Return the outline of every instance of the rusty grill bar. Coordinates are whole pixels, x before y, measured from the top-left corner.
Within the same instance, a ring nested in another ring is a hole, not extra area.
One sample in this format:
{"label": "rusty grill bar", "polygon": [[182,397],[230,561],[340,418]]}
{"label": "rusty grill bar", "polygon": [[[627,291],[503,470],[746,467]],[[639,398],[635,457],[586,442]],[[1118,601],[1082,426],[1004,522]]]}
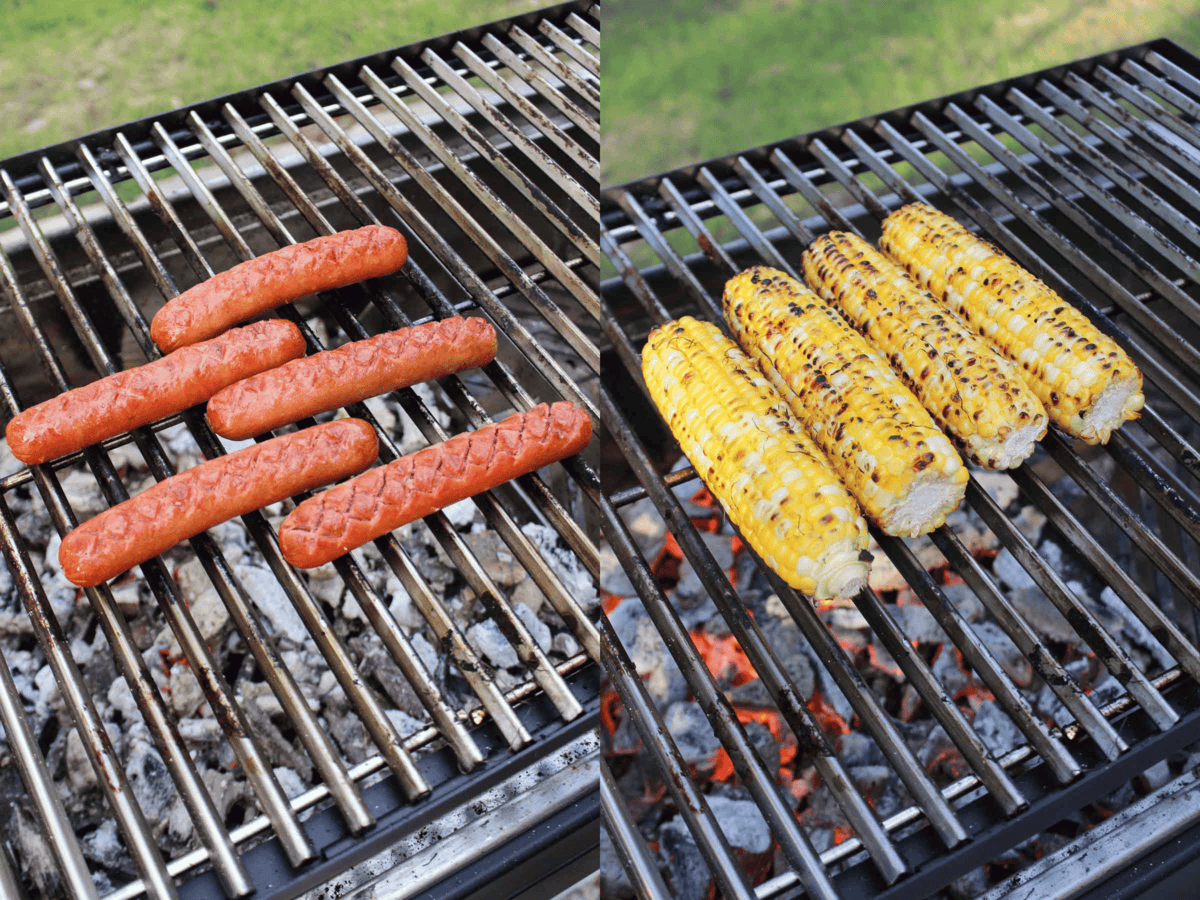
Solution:
{"label": "rusty grill bar", "polygon": [[[0,362],[0,389],[8,413],[81,382],[125,367],[111,349],[115,322],[147,360],[161,355],[149,337],[148,316],[127,285],[144,276],[165,301],[220,268],[297,241],[375,222],[399,226],[410,242],[410,261],[398,275],[322,295],[320,309],[353,341],[379,330],[470,312],[488,316],[510,346],[483,370],[489,390],[516,411],[556,399],[572,399],[596,415],[592,383],[599,368],[597,274],[598,5],[575,2],[333,67],[0,162],[0,227],[16,224],[2,239],[0,283],[37,368]],[[107,585],[84,592],[194,826],[202,847],[168,862],[156,847],[31,561],[7,497],[18,486],[32,485],[62,535],[78,522],[57,473],[83,461],[110,505],[129,496],[108,452],[131,439],[126,435],[54,463],[9,473],[0,484],[0,546],[140,877],[107,897],[177,897],[176,881],[208,863],[226,896],[270,895],[241,859],[248,840],[272,836],[293,868],[303,869],[341,835],[379,838],[380,799],[367,803],[363,780],[390,771],[400,797],[418,808],[439,795],[416,754],[442,741],[452,752],[468,792],[507,744],[511,766],[585,722],[593,709],[600,636],[588,613],[519,524],[548,524],[593,578],[599,567],[588,521],[604,504],[593,463],[571,460],[557,489],[537,473],[475,499],[478,509],[572,632],[582,651],[555,665],[444,513],[426,520],[431,532],[513,647],[529,678],[502,692],[444,603],[393,535],[375,545],[480,705],[457,709],[441,691],[379,593],[349,555],[335,568],[430,717],[430,725],[403,739],[302,576],[283,561],[272,525],[260,511],[243,517],[244,524],[369,734],[377,755],[348,768],[279,655],[219,542],[205,533],[190,542],[243,641],[287,716],[320,778],[317,787],[288,799],[165,563],[151,559],[141,569],[264,813],[231,831],[220,818]],[[98,893],[24,715],[7,666],[0,663],[0,719],[69,894],[94,898]],[[226,451],[196,409],[131,435],[157,481],[174,473],[157,432],[182,421],[208,459]],[[470,428],[494,421],[475,386],[455,375],[438,384]],[[408,388],[397,399],[428,442],[442,441],[449,432],[419,394]],[[53,346],[64,334],[46,325],[47,296],[57,302],[85,362],[71,366]],[[332,803],[342,821],[316,845],[299,813]],[[376,425],[385,462],[402,452],[363,403],[347,411]],[[310,353],[324,348],[302,314],[290,305],[279,312],[300,326]],[[500,742],[479,730],[493,722]]]}
{"label": "rusty grill bar", "polygon": [[[724,896],[925,897],[1200,737],[1197,547],[1200,537],[1196,427],[1200,420],[1200,319],[1197,215],[1200,202],[1200,62],[1168,41],[1159,41],[951,96],[603,191],[600,244],[610,265],[600,288],[610,342],[601,410],[608,430],[637,483],[608,493],[618,510],[648,497],[760,678],[803,753],[808,753],[856,834],[818,855],[812,848],[621,518],[605,519],[605,537],[793,871],[752,888],[612,628],[602,625],[602,650],[615,690]],[[1026,503],[1032,503],[1172,656],[1172,668],[1143,672],[973,476],[966,500],[1124,689],[1117,701],[1100,707],[1055,660],[1038,631],[1020,617],[991,576],[947,526],[932,535],[933,543],[1075,719],[1064,728],[1049,727],[1030,707],[980,636],[916,558],[907,542],[874,533],[883,550],[1027,741],[996,759],[872,590],[865,590],[853,603],[967,762],[970,774],[939,791],[811,604],[764,569],[772,588],[915,802],[883,822],[868,808],[768,642],[704,542],[674,488],[701,484],[691,467],[665,474],[662,440],[640,371],[640,348],[653,325],[689,313],[723,325],[719,295],[725,279],[751,264],[765,264],[798,274],[800,252],[821,230],[848,230],[873,240],[891,209],[924,198],[984,235],[1072,302],[1131,353],[1147,378],[1147,406],[1140,423],[1117,434],[1095,459],[1052,432],[1043,449],[1116,526],[1117,539],[1102,542],[1092,522],[1079,520],[1028,463],[1011,473]],[[619,858],[642,897],[664,897],[665,889],[618,793],[609,784],[604,811]],[[636,396],[620,406],[610,399],[618,388]]]}

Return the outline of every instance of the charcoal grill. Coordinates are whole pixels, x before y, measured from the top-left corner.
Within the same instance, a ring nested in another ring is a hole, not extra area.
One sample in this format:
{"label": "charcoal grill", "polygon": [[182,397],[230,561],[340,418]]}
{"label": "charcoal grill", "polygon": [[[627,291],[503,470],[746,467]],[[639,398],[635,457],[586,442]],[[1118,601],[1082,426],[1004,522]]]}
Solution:
{"label": "charcoal grill", "polygon": [[[855,834],[819,853],[811,845],[623,520],[605,519],[606,538],[745,787],[759,808],[791,870],[753,888],[611,625],[602,622],[602,651],[612,685],[724,897],[927,897],[1200,737],[1196,609],[1200,602],[1196,545],[1200,530],[1195,423],[1200,422],[1200,317],[1196,215],[1200,208],[1200,60],[1167,41],[1156,41],[827,129],[602,191],[601,244],[610,265],[600,286],[609,334],[601,408],[619,465],[605,467],[605,493],[619,510],[647,497],[702,583]],[[875,240],[889,210],[925,199],[987,237],[1066,297],[1130,352],[1146,375],[1148,403],[1140,421],[1094,452],[1051,433],[1042,449],[1090,501],[1095,515],[1076,516],[1029,463],[1010,474],[1022,494],[1165,647],[1173,664],[1160,670],[1139,668],[973,475],[966,500],[1123,687],[1115,701],[1099,705],[1047,653],[1046,638],[1022,619],[951,528],[939,529],[932,541],[1070,712],[1070,724],[1051,728],[1023,699],[988,647],[913,554],[910,542],[877,536],[882,549],[1023,734],[1024,744],[996,758],[959,710],[873,590],[864,591],[853,603],[969,764],[966,777],[936,788],[812,605],[771,574],[769,583],[826,670],[910,794],[914,804],[882,821],[869,809],[760,628],[694,526],[682,499],[701,486],[692,468],[669,469],[679,450],[657,419],[640,375],[640,349],[653,325],[686,313],[720,323],[723,281],[747,265],[764,264],[798,273],[800,251],[822,230],[841,229]],[[1030,873],[994,887],[995,896],[1131,896],[1195,857],[1195,843],[1170,840],[1196,824],[1200,807],[1155,801],[1190,794],[1187,772],[1094,836],[1089,832]],[[641,897],[666,896],[654,858],[610,778],[603,795],[606,823],[620,860]],[[1161,852],[1150,875],[1135,862]]]}
{"label": "charcoal grill", "polygon": [[[479,427],[499,415],[557,399],[571,399],[595,414],[598,176],[599,6],[577,1],[362,58],[93,134],[0,162],[0,279],[7,304],[0,381],[7,412],[158,354],[149,337],[148,318],[160,303],[219,270],[279,246],[374,222],[400,227],[409,239],[411,260],[399,275],[323,295],[310,306],[284,308],[315,352],[323,340],[306,322],[322,315],[349,339],[453,314],[483,314],[501,333],[502,352],[481,376],[443,378],[439,387],[464,427]],[[315,786],[289,799],[269,765],[261,743],[162,559],[140,569],[195,674],[260,812],[232,829],[219,815],[108,586],[84,591],[199,839],[197,848],[168,862],[159,850],[96,710],[9,503],[15,489],[35,490],[61,535],[78,520],[58,479],[65,468],[86,463],[109,505],[129,495],[110,453],[132,439],[157,480],[173,474],[159,434],[182,421],[206,458],[227,452],[196,409],[48,465],[11,471],[0,481],[0,542],[18,592],[139,877],[105,893],[109,897],[290,897],[331,883],[354,866],[364,884],[403,858],[429,896],[462,896],[520,871],[513,895],[541,877],[595,865],[599,808],[594,762],[599,637],[587,609],[520,526],[539,523],[556,531],[561,549],[595,577],[598,566],[592,532],[598,480],[593,464],[578,458],[477,498],[478,510],[574,635],[577,652],[555,664],[510,602],[444,513],[427,519],[429,530],[516,651],[525,676],[502,690],[432,585],[393,535],[375,544],[475,699],[461,707],[446,696],[355,559],[346,556],[335,569],[430,717],[425,727],[402,737],[302,575],[283,562],[271,523],[259,512],[242,521],[367,732],[374,755],[351,767],[337,751],[291,674],[219,540],[206,533],[191,543],[254,663],[278,700],[316,772]],[[96,897],[97,889],[6,664],[0,663],[0,714],[11,753],[70,897]],[[427,442],[443,441],[451,430],[419,394],[406,389],[398,399]],[[450,867],[437,850],[452,846],[456,828],[491,813],[498,827],[475,830]],[[377,425],[385,460],[401,452],[392,436],[361,403],[348,411]],[[514,797],[526,815],[500,815]]]}

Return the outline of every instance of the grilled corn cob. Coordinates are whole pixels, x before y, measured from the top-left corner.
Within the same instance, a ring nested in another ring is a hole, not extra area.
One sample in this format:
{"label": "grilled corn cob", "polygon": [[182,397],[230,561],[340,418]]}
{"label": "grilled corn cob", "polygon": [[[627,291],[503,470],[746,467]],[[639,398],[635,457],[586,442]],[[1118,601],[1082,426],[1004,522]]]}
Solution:
{"label": "grilled corn cob", "polygon": [[1135,419],[1144,402],[1141,373],[1122,349],[1041,281],[948,216],[924,204],[914,203],[895,211],[884,222],[880,247],[905,266],[917,281],[1022,368],[1022,376],[1043,403],[1053,423],[1090,444],[1104,443],[1122,422]]}
{"label": "grilled corn cob", "polygon": [[818,599],[854,596],[866,583],[870,559],[867,526],[856,503],[834,474],[824,456],[791,415],[784,401],[760,374],[750,359],[713,324],[686,317],[653,330],[643,351],[643,371],[653,399],[697,472],[757,553],[789,585]]}
{"label": "grilled corn cob", "polygon": [[733,277],[724,288],[724,312],[734,334],[786,400],[867,514],[888,534],[913,537],[937,528],[962,501],[969,473],[950,440],[936,427],[929,414],[882,357],[829,306],[790,276],[773,268],[755,267]]}
{"label": "grilled corn cob", "polygon": [[1032,453],[1037,440],[1045,435],[1048,423],[1045,408],[1021,378],[1019,369],[915,282],[904,269],[854,234],[835,232],[818,238],[802,255],[804,274],[812,290],[839,310],[860,333],[889,359],[892,366],[939,424],[976,463],[999,469],[1015,467]]}

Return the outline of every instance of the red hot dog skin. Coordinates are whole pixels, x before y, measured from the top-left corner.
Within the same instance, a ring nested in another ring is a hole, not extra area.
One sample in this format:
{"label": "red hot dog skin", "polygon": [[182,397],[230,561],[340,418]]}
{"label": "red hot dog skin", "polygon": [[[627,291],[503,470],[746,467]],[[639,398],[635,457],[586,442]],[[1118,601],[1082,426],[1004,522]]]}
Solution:
{"label": "red hot dog skin", "polygon": [[386,333],[293,361],[230,385],[213,396],[206,407],[211,426],[220,435],[234,441],[249,438],[310,416],[395,390],[467,369],[484,366],[494,358],[496,350],[496,331],[485,319],[455,317]]}
{"label": "red hot dog skin", "polygon": [[405,238],[393,228],[374,225],[322,237],[276,250],[240,264],[188,289],[162,307],[151,320],[151,337],[165,352],[212,337],[231,326],[299,298],[394,272],[403,266],[408,256]]}
{"label": "red hot dog skin", "polygon": [[6,435],[12,454],[27,465],[42,463],[205,402],[225,386],[304,355],[305,345],[299,329],[293,323],[278,319],[257,322],[172,353],[141,366],[119,372],[57,396],[19,413],[7,424]]}
{"label": "red hot dog skin", "polygon": [[285,519],[279,530],[280,547],[287,562],[302,568],[315,567],[332,560],[369,541],[445,507],[581,451],[589,441],[592,429],[588,414],[570,402],[561,402],[538,407],[400,458],[304,501]]}
{"label": "red hot dog skin", "polygon": [[219,523],[362,471],[378,457],[378,440],[372,427],[361,419],[343,419],[284,435],[200,464],[162,481],[76,527],[62,541],[58,555],[64,574],[73,583],[84,588],[98,585]]}

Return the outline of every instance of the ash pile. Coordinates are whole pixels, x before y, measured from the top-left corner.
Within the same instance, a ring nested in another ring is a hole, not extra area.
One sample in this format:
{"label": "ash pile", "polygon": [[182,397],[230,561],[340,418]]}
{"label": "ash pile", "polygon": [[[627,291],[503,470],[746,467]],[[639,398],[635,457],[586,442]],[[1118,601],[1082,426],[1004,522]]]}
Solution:
{"label": "ash pile", "polygon": [[[48,597],[152,832],[168,861],[198,847],[192,823],[86,599],[65,577],[58,565],[59,538],[34,486],[26,481],[6,494]],[[8,570],[0,566],[0,650],[11,669],[33,729],[101,894],[137,877],[80,740]],[[257,800],[158,604],[136,568],[110,584],[112,592],[226,826],[232,829],[261,815]],[[288,597],[240,520],[209,530],[248,595],[264,630],[348,767],[375,756],[375,746]],[[184,543],[163,556],[194,619],[285,792],[291,798],[312,788],[319,780],[289,718],[258,667],[196,554]],[[332,564],[301,573],[335,632],[403,739],[429,726],[431,718]],[[502,693],[530,680],[514,649],[424,523],[418,521],[395,532],[405,552],[484,663]],[[557,664],[581,652],[578,642],[497,533],[489,528],[472,500],[449,507],[445,513],[551,661]],[[398,579],[372,544],[352,553],[454,710],[471,711],[480,705]],[[62,896],[59,875],[5,741],[0,741],[0,828],[34,900]],[[551,528],[532,522],[521,529],[588,613],[597,612],[598,599],[592,577]],[[107,506],[93,474],[82,464],[57,473],[75,514],[82,522]],[[405,454],[428,444],[397,402],[384,396],[366,404]],[[155,482],[136,446],[125,443],[109,454],[131,496]],[[159,433],[160,441],[178,471],[204,460],[191,435],[181,423]],[[444,426],[455,431],[450,402],[434,386],[414,388]],[[262,510],[275,530],[294,505],[289,501]],[[0,441],[0,477],[22,469]],[[436,739],[419,752],[435,750],[443,744]],[[228,452],[244,445],[225,441]]]}
{"label": "ash pile", "polygon": [[[649,499],[643,499],[620,510],[705,663],[737,713],[765,766],[772,772],[816,852],[821,853],[853,836],[853,829],[773,703],[771,697]],[[749,790],[739,782],[729,758],[621,567],[610,557],[601,584],[604,607],[752,886],[790,870]],[[694,479],[674,489],[711,552],[726,573],[856,785],[881,821],[913,805],[912,797],[722,515],[701,483]],[[714,884],[707,865],[615,692],[609,689],[603,697],[605,755],[622,794],[675,897],[696,900],[712,896]],[[936,786],[943,789],[972,770],[852,601],[817,604],[820,617]],[[1016,610],[1099,709],[1126,692],[980,516],[966,502],[946,522]],[[996,759],[1028,742],[878,545],[869,584]],[[974,469],[972,474],[1087,609],[1151,678],[1177,662],[1037,508],[1026,501],[1009,475]],[[1062,821],[945,887],[936,896],[942,900],[971,899],[1200,763],[1198,744],[1141,773],[1101,800],[1064,815]],[[969,623],[1034,711],[1048,726],[1066,726],[1074,717],[928,537],[905,541],[949,601]],[[1191,642],[1200,628],[1192,606],[1176,593],[1060,467],[1040,448],[1028,464],[1128,573],[1140,579]],[[602,876],[606,898],[634,896],[605,833]],[[1119,488],[1124,475],[1111,457],[1097,448],[1087,461],[1101,478]],[[1183,541],[1182,559],[1200,569],[1196,545]],[[1156,512],[1145,498],[1135,509],[1153,526]],[[897,841],[920,825],[907,825],[891,834]],[[865,858],[861,852],[834,866],[844,868]],[[1195,428],[1182,419],[1176,424],[1187,433]]]}

